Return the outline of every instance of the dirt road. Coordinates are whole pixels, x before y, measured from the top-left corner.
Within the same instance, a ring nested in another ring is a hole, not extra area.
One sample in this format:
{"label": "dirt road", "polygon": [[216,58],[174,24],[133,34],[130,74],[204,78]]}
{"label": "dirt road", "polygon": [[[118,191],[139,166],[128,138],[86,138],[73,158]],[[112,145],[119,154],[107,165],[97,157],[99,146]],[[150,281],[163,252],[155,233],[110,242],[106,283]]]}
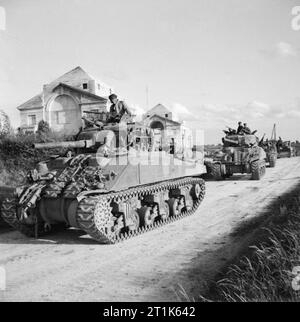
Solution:
{"label": "dirt road", "polygon": [[292,188],[300,181],[300,157],[278,160],[277,168],[269,169],[262,181],[251,181],[248,176],[238,176],[233,179],[220,182],[207,181],[207,196],[195,215],[117,245],[101,245],[94,242],[87,236],[76,230],[70,230],[52,235],[46,239],[29,239],[14,231],[0,231],[0,265],[6,269],[6,291],[0,291],[0,301],[12,300],[59,301],[149,301],[178,300],[177,294],[180,284],[191,297],[196,297],[206,284],[227,261],[233,258],[246,242],[243,238],[232,237],[231,232],[244,221],[260,215],[278,196]]}

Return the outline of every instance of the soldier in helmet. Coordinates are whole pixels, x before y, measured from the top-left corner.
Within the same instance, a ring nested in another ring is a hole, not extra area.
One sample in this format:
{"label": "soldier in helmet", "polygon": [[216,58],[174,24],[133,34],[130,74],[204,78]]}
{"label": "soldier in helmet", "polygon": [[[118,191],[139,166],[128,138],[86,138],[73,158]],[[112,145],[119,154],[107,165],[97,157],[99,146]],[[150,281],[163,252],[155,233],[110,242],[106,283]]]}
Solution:
{"label": "soldier in helmet", "polygon": [[125,113],[129,115],[131,115],[131,112],[130,112],[128,107],[124,101],[122,101],[118,100],[118,98],[116,94],[112,94],[109,96],[109,100],[110,100],[112,104],[110,107],[109,117],[108,122],[120,122],[120,121],[122,117]]}
{"label": "soldier in helmet", "polygon": [[239,122],[238,123],[238,127],[236,132],[238,133],[236,134],[242,134],[243,126],[241,121]]}
{"label": "soldier in helmet", "polygon": [[251,131],[247,124],[248,123],[244,123],[243,130],[242,130],[244,134],[251,134]]}

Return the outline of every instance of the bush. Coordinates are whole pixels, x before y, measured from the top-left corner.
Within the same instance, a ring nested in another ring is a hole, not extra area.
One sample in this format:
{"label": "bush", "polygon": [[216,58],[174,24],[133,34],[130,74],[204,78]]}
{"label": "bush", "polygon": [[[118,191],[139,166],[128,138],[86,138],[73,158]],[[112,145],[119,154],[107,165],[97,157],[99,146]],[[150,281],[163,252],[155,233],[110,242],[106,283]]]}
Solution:
{"label": "bush", "polygon": [[49,124],[46,121],[42,120],[38,123],[38,125],[37,134],[41,142],[45,142],[51,131],[50,130]]}
{"label": "bush", "polygon": [[49,159],[51,155],[58,154],[64,154],[67,149],[56,148],[58,149],[35,149],[33,143],[49,141],[59,141],[66,140],[66,136],[57,135],[50,132],[49,135],[41,138],[39,134],[19,134],[15,135],[11,134],[1,138],[0,141],[0,184],[16,185],[19,184],[25,180],[27,172],[35,168],[36,164],[40,161]]}
{"label": "bush", "polygon": [[9,117],[8,116],[4,111],[0,110],[0,137],[4,137],[10,134],[11,134],[12,130]]}
{"label": "bush", "polygon": [[[247,254],[230,266],[222,273],[221,277],[212,287],[208,296],[210,301],[248,302],[285,301],[299,301],[300,297],[300,292],[293,289],[292,282],[295,278],[293,271],[296,267],[300,267],[300,186],[291,197],[278,207],[278,212],[267,227],[262,229],[255,245],[251,247]],[[207,297],[201,297],[203,301],[207,301]]]}

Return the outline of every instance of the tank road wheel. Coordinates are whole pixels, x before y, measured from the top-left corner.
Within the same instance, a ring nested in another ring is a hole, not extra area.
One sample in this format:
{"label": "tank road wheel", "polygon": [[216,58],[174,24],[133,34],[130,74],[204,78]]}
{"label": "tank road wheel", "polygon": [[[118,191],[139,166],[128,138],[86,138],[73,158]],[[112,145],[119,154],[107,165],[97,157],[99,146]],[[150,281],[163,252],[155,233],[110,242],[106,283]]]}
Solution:
{"label": "tank road wheel", "polygon": [[276,166],[276,163],[277,159],[276,155],[271,155],[270,158],[269,162],[269,166],[272,168]]}
{"label": "tank road wheel", "polygon": [[195,184],[192,188],[191,192],[193,200],[198,200],[200,198],[201,192],[201,188],[199,183]]}
{"label": "tank road wheel", "polygon": [[119,212],[118,216],[112,216],[110,220],[107,225],[106,229],[106,233],[108,236],[117,237],[119,236],[121,232],[124,227],[123,214]]}
{"label": "tank road wheel", "polygon": [[140,218],[138,213],[136,212],[138,211],[132,211],[132,214],[131,212],[128,227],[129,231],[134,231],[138,230],[138,229],[140,225]]}
{"label": "tank road wheel", "polygon": [[203,200],[205,193],[205,187],[204,180],[202,185],[201,185],[198,183],[194,184],[191,190],[191,195],[194,202],[194,204],[198,204]]}
{"label": "tank road wheel", "polygon": [[164,221],[168,219],[170,215],[170,210],[169,206],[167,202],[165,202],[164,205],[163,209],[160,210],[160,214],[159,219],[163,220]]}
{"label": "tank road wheel", "polygon": [[152,213],[152,208],[148,206],[143,206],[145,207],[141,207],[138,212],[139,212],[140,222],[140,226],[149,226],[153,224],[155,218]]}

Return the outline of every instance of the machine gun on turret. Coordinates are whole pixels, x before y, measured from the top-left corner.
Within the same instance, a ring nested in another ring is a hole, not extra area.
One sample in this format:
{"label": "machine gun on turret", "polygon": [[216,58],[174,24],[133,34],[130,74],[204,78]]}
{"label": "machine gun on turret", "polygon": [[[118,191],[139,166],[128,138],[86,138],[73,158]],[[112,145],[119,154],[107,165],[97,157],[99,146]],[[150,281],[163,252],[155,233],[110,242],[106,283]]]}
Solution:
{"label": "machine gun on turret", "polygon": [[228,128],[228,131],[224,130],[222,131],[227,135],[236,135],[237,133],[235,132],[237,131],[228,126],[225,127]]}

